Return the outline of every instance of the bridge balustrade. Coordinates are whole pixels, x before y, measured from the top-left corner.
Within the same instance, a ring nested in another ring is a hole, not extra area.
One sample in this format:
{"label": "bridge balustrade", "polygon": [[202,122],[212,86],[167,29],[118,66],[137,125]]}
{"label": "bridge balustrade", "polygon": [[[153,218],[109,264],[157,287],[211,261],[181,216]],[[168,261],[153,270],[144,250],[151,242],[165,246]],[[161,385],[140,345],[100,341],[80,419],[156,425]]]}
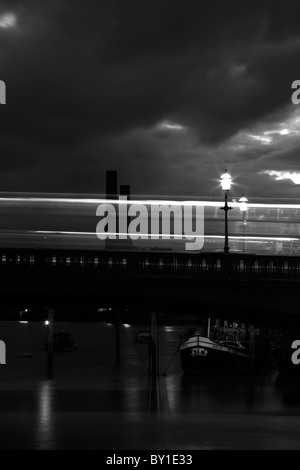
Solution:
{"label": "bridge balustrade", "polygon": [[229,276],[244,278],[255,277],[291,279],[300,279],[300,257],[267,256],[263,255],[241,254],[200,253],[196,254],[174,253],[112,252],[90,252],[54,250],[43,251],[8,249],[1,249],[0,254],[0,273],[8,269],[17,269],[63,270],[78,269],[83,272],[88,271],[96,272],[100,271],[119,272],[126,274],[149,275],[163,276],[163,275],[186,276]]}

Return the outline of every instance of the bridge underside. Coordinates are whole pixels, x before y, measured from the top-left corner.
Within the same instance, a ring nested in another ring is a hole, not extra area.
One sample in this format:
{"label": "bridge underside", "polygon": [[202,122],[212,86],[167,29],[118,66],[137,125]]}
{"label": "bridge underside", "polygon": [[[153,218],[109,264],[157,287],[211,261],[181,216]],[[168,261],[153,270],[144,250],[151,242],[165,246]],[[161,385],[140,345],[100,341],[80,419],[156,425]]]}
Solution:
{"label": "bridge underside", "polygon": [[218,279],[196,278],[192,276],[175,277],[163,276],[133,276],[104,273],[96,275],[79,275],[75,272],[65,270],[52,272],[27,269],[26,271],[7,270],[0,278],[0,318],[4,319],[12,309],[21,310],[25,308],[44,309],[51,306],[58,311],[80,311],[83,321],[88,311],[96,311],[100,308],[127,310],[145,315],[152,311],[169,314],[169,318],[173,315],[179,318],[189,314],[253,323],[257,325],[271,325],[292,328],[300,325],[300,309],[299,305],[300,289],[299,281],[289,282],[264,279],[244,280],[222,278]]}

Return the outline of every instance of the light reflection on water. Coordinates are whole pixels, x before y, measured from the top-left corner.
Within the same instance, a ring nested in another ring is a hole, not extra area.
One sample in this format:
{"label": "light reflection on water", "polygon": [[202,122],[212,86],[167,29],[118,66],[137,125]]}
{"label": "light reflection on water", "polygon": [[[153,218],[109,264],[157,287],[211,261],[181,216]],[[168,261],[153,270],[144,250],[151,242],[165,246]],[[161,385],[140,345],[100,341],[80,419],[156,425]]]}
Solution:
{"label": "light reflection on water", "polygon": [[38,406],[35,439],[36,442],[35,449],[55,449],[55,417],[53,411],[53,404],[54,394],[53,383],[50,381],[45,381],[39,386],[38,391]]}
{"label": "light reflection on water", "polygon": [[179,332],[186,327],[174,326],[168,327],[160,326],[160,374],[155,380],[148,376],[148,347],[144,344],[136,344],[134,340],[137,331],[145,328],[138,325],[120,326],[121,350],[121,363],[117,364],[115,358],[115,330],[113,325],[73,323],[58,325],[71,333],[78,347],[75,351],[56,354],[54,364],[55,375],[53,380],[46,380],[46,353],[43,347],[46,333],[39,323],[30,323],[25,327],[17,323],[4,322],[0,324],[2,338],[6,341],[8,353],[7,366],[0,368],[0,448],[62,449],[66,448],[131,449],[165,449],[242,448],[300,448],[299,430],[300,424],[300,381],[280,379],[276,370],[263,377],[189,377],[182,374],[178,349]]}

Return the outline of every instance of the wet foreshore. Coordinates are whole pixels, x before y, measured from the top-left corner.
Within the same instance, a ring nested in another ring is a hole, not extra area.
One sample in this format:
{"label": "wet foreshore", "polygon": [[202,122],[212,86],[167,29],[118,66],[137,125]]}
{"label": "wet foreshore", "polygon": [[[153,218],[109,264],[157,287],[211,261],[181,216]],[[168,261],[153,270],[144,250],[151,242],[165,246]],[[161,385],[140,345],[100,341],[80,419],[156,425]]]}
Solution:
{"label": "wet foreshore", "polygon": [[0,367],[0,449],[54,449],[145,450],[256,449],[300,449],[300,381],[281,378],[275,369],[261,377],[194,377],[183,374],[177,349],[181,326],[160,326],[159,374],[155,379],[148,376],[148,356],[147,345],[135,343],[134,339],[140,325],[120,325],[121,362],[117,364],[115,356],[115,326],[104,323],[63,323],[55,326],[71,333],[77,347],[72,351],[54,354],[54,379],[47,379],[47,354],[43,347],[46,335],[44,324],[37,322],[22,324],[15,322],[0,322],[1,338],[7,342],[7,364]]}

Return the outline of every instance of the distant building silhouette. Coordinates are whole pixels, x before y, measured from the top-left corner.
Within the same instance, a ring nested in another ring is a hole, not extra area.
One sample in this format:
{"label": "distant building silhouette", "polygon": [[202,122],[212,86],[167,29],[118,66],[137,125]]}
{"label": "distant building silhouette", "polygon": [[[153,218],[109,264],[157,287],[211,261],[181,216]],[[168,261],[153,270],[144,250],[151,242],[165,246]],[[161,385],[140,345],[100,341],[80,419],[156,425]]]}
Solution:
{"label": "distant building silhouette", "polygon": [[[106,173],[106,199],[109,200],[119,199],[119,196],[126,196],[128,201],[130,198],[130,185],[120,185],[120,192],[118,189],[118,174],[116,170],[107,170]],[[113,240],[107,239],[105,242],[105,248],[109,250],[109,249],[114,250],[118,248],[123,249],[132,249],[132,242],[129,238],[126,240]],[[116,232],[119,233],[119,221],[118,206],[116,206],[117,214]],[[127,216],[126,226],[128,231],[128,227],[130,220]]]}
{"label": "distant building silhouette", "polygon": [[130,200],[130,186],[128,185],[120,185],[120,195],[125,196],[127,196],[127,199]]}
{"label": "distant building silhouette", "polygon": [[[120,185],[120,196],[126,196],[128,201],[129,199],[130,201],[130,185]],[[128,239],[123,241],[123,242],[125,249],[132,249],[132,241],[128,236]],[[128,234],[128,229],[130,222],[130,217],[127,217],[126,225],[127,227],[127,232]]]}
{"label": "distant building silhouette", "polygon": [[106,173],[106,198],[109,199],[117,199],[118,197],[118,178],[117,171],[113,170],[108,170]]}

